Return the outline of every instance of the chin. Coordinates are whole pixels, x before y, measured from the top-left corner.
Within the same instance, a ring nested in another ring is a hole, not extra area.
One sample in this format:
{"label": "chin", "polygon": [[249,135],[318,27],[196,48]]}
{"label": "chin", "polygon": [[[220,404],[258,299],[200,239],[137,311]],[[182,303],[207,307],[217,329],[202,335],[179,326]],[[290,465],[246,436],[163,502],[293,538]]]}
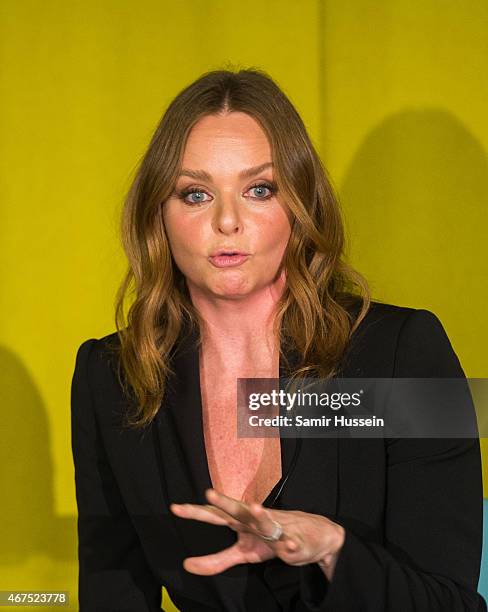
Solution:
{"label": "chin", "polygon": [[249,277],[248,275],[238,272],[228,270],[223,272],[221,271],[209,278],[207,286],[209,290],[216,294],[233,296],[231,295],[241,296],[245,295],[253,291],[255,284]]}
{"label": "chin", "polygon": [[251,293],[250,288],[242,287],[231,287],[227,288],[223,287],[219,287],[212,290],[213,295],[223,298],[236,299],[245,297]]}

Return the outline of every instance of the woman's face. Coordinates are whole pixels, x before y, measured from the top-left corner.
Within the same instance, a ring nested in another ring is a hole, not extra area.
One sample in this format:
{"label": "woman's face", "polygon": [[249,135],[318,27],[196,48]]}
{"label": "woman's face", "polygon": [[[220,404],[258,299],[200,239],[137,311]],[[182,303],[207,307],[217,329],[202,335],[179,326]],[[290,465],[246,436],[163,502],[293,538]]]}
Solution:
{"label": "woman's face", "polygon": [[[257,121],[245,113],[233,112],[223,116],[205,116],[196,123],[189,135],[183,157],[181,174],[178,178],[174,193],[163,205],[163,218],[172,253],[177,266],[186,278],[190,292],[201,292],[209,297],[241,298],[283,282],[284,274],[278,274],[291,229],[289,216],[273,179],[271,149],[265,133]],[[219,251],[240,253],[243,255],[215,256]]]}

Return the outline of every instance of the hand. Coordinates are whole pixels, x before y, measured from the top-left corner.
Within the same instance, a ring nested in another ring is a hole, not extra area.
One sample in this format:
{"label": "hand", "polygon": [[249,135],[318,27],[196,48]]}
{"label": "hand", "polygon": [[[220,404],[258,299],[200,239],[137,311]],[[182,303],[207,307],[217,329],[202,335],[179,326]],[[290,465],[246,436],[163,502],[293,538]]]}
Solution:
{"label": "hand", "polygon": [[[258,503],[247,504],[227,496],[213,489],[207,489],[205,493],[209,504],[171,504],[170,508],[173,513],[182,518],[194,519],[217,525],[226,525],[238,533],[238,538],[234,545],[217,553],[195,557],[189,557],[184,560],[183,566],[187,571],[201,575],[211,575],[219,573],[235,565],[245,563],[257,563],[279,556],[286,564],[298,566],[321,561],[321,567],[328,579],[332,579],[333,572],[345,535],[344,528],[323,516],[300,511],[285,511],[266,508]],[[262,539],[260,535],[272,535],[275,526],[273,521],[279,522],[284,530],[278,541],[269,541]]]}

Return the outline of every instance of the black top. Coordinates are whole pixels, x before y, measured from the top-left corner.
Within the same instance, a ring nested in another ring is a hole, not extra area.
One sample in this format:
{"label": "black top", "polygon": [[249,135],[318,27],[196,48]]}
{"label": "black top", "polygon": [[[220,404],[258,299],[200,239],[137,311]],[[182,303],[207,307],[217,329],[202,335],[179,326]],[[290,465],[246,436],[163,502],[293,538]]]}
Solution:
{"label": "black top", "polygon": [[[107,345],[117,341],[117,333],[84,341],[78,350],[72,385],[71,425],[78,511],[79,563],[79,602],[81,611],[161,611],[161,586],[165,586],[176,606],[183,612],[222,610],[231,611],[298,612],[436,612],[487,611],[484,599],[477,593],[482,545],[482,482],[479,439],[355,438],[281,438],[282,478],[264,502],[264,506],[320,514],[344,526],[346,535],[331,583],[316,564],[290,566],[276,558],[259,564],[241,564],[214,576],[197,576],[182,569],[183,558],[216,552],[234,544],[237,536],[230,528],[177,517],[169,511],[169,503],[207,503],[203,493],[211,484],[203,434],[198,352],[193,335],[182,337],[172,358],[176,374],[153,425],[142,432],[122,429],[121,416],[126,404]],[[375,302],[352,338],[341,371],[343,377],[465,377],[440,320],[430,312]]]}

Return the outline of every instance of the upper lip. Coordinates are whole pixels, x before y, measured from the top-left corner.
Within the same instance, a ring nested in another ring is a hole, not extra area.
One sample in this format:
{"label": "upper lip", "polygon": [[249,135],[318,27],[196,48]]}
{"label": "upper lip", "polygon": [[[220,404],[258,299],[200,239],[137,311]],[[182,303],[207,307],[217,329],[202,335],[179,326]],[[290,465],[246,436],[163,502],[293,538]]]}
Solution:
{"label": "upper lip", "polygon": [[211,253],[210,257],[212,257],[231,254],[244,255],[245,255],[249,254],[245,252],[236,248],[223,248]]}

